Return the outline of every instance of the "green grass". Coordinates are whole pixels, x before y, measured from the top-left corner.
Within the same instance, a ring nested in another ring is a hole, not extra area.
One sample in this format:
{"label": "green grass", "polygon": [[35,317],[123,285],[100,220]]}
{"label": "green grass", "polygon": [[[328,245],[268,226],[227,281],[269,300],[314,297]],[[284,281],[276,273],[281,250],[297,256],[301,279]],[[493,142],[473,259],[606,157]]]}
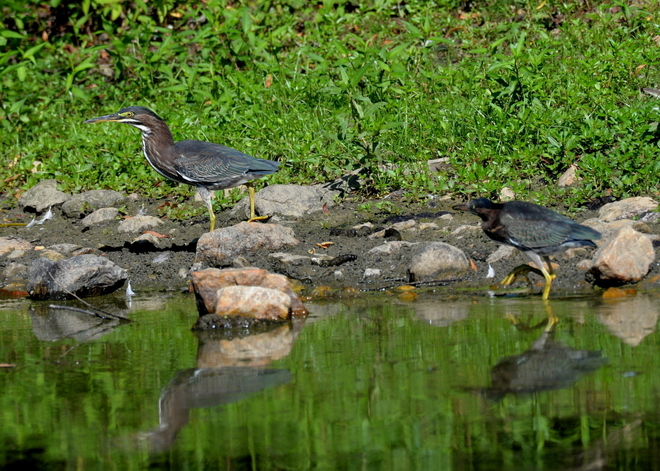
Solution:
{"label": "green grass", "polygon": [[[596,3],[588,0],[471,2],[472,10],[462,11],[460,1],[325,1],[314,4],[300,0],[176,2],[163,0],[132,4],[91,0],[70,6],[52,0],[50,4],[5,2],[0,40],[0,179],[10,193],[46,178],[57,178],[65,191],[107,188],[159,197],[191,194],[190,188],[154,183],[162,180],[142,158],[140,133],[126,125],[82,125],[83,120],[136,104],[152,108],[170,124],[176,139],[199,139],[222,143],[259,157],[285,162],[281,171],[267,180],[272,183],[320,184],[358,170],[366,181],[361,191],[369,198],[404,188],[409,198],[422,200],[430,194],[495,197],[507,185],[521,198],[545,202],[561,199],[573,207],[599,196],[657,195],[660,172],[657,99],[641,94],[639,88],[659,86],[660,6],[654,1]],[[558,189],[555,181],[574,162],[582,182],[573,188]],[[426,172],[426,160],[447,156],[453,168],[436,175]]]}

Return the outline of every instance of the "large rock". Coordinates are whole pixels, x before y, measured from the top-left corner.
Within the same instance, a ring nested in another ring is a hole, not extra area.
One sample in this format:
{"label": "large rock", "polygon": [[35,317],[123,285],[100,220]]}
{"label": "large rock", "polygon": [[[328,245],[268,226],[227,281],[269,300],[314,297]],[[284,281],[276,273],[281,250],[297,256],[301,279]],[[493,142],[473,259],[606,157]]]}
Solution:
{"label": "large rock", "polygon": [[470,271],[470,264],[464,252],[456,247],[442,242],[431,242],[423,246],[416,251],[413,256],[408,270],[411,281],[447,280],[464,275]]}
{"label": "large rock", "polygon": [[220,267],[231,266],[233,258],[259,250],[275,251],[285,246],[293,246],[298,244],[298,240],[294,236],[293,229],[279,225],[243,222],[236,225],[223,228],[202,235],[198,241],[196,251],[195,263],[206,264],[212,267]]}
{"label": "large rock", "polygon": [[127,277],[126,270],[119,267],[109,260],[95,255],[88,254],[86,255],[79,255],[55,262],[46,258],[40,258],[34,261],[29,269],[27,290],[33,299],[61,299],[70,298],[74,294],[79,297],[100,295],[110,293],[122,286]]}
{"label": "large rock", "polygon": [[[332,190],[323,185],[305,186],[289,184],[291,185],[271,185],[258,192],[255,201],[255,210],[258,215],[277,215],[291,217],[299,217],[303,215],[323,210],[324,205],[328,208],[334,206],[334,198],[341,192]],[[235,217],[249,217],[249,198],[245,197],[231,210],[231,215]]]}
{"label": "large rock", "polygon": [[238,286],[255,286],[275,290],[285,294],[289,299],[289,310],[291,315],[307,315],[307,311],[294,291],[288,278],[282,275],[270,273],[265,270],[257,268],[227,269],[222,270],[214,268],[204,269],[191,274],[192,285],[196,296],[197,305],[200,316],[210,313],[215,313],[218,304],[219,290],[227,287]]}
{"label": "large rock", "polygon": [[639,281],[648,273],[649,269],[655,258],[655,252],[651,240],[646,236],[628,226],[625,226],[609,238],[595,254],[591,271],[597,279],[604,282],[617,284],[635,282]]}
{"label": "large rock", "polygon": [[607,204],[600,208],[599,213],[599,219],[605,222],[610,222],[621,219],[632,219],[636,217],[642,217],[658,209],[658,203],[650,197],[634,197]]}
{"label": "large rock", "polygon": [[24,239],[10,236],[11,237],[0,237],[0,255],[10,253],[16,250],[32,250],[34,246],[31,243]]}
{"label": "large rock", "polygon": [[368,254],[390,256],[400,252],[404,248],[413,246],[418,244],[416,242],[398,241],[390,241],[380,245],[372,248],[366,253]]}
{"label": "large rock", "polygon": [[267,288],[256,286],[228,286],[217,291],[217,298],[214,313],[221,316],[236,316],[249,317],[274,321],[283,321],[290,318],[290,298],[284,293],[275,289]]}
{"label": "large rock", "polygon": [[74,218],[80,218],[98,209],[113,207],[120,205],[126,200],[125,196],[118,192],[110,190],[93,190],[82,193],[73,196],[62,205],[62,211],[67,217]]}
{"label": "large rock", "polygon": [[36,185],[23,193],[18,200],[19,205],[26,211],[33,211],[40,213],[49,208],[62,204],[71,198],[71,195],[57,190],[57,181],[53,179],[41,181]]}

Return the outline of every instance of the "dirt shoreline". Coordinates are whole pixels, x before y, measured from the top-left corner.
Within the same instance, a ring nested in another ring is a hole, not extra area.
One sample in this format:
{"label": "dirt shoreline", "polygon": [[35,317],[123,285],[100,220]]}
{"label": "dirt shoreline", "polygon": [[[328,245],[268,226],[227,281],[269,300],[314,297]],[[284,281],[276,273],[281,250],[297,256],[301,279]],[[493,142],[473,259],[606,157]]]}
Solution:
{"label": "dirt shoreline", "polygon": [[[516,266],[529,261],[518,251],[513,257],[494,263],[495,278],[485,278],[489,268],[486,258],[500,247],[478,230],[453,231],[464,225],[477,227],[481,221],[475,215],[452,210],[452,206],[462,201],[438,198],[422,204],[411,204],[395,199],[368,201],[350,196],[329,209],[298,218],[274,217],[267,224],[279,224],[292,228],[300,244],[277,251],[308,257],[326,255],[334,257],[345,256],[346,262],[336,266],[322,266],[306,261],[293,265],[285,265],[271,256],[269,251],[259,251],[245,254],[243,263],[283,274],[301,281],[307,293],[320,286],[329,286],[336,292],[346,288],[370,292],[409,283],[407,269],[414,246],[406,247],[396,255],[375,257],[367,254],[370,249],[393,239],[416,243],[440,241],[458,247],[473,261],[476,270],[458,280],[438,284],[437,290],[487,290]],[[196,240],[208,229],[208,217],[199,217],[184,221],[163,219],[164,224],[153,231],[167,236],[166,248],[150,250],[130,242],[140,234],[122,234],[117,231],[118,221],[85,229],[80,220],[67,218],[55,207],[54,218],[32,227],[0,227],[0,237],[19,237],[45,249],[57,244],[72,244],[92,249],[128,271],[129,279],[134,290],[184,290],[188,288],[189,272],[194,261]],[[553,286],[553,295],[593,291],[588,275],[576,267],[579,261],[593,256],[594,250],[585,250],[569,260],[563,254],[555,258],[559,266],[558,277]],[[15,200],[6,198],[0,202],[3,220],[14,222],[30,222],[34,216],[16,207]],[[126,214],[136,214],[139,209],[150,215],[157,215],[156,208],[164,202],[138,198],[127,205]],[[20,257],[0,256],[0,274],[12,263],[28,265],[42,254],[35,250],[27,252]],[[399,230],[382,237],[368,237],[369,233],[390,227],[393,223],[415,219],[413,230]],[[230,209],[217,213],[216,229],[241,222],[231,217]],[[585,211],[574,218],[579,222],[597,216],[597,211]],[[350,231],[352,227],[369,222],[374,226],[367,231]],[[365,277],[367,268],[381,269],[381,276]],[[396,208],[396,214],[378,211],[381,206]],[[538,294],[543,279],[532,275]],[[658,271],[658,263],[654,261],[647,279]],[[424,222],[438,225],[422,229]],[[660,233],[658,225],[651,228],[653,233]],[[562,211],[561,207],[551,209]]]}

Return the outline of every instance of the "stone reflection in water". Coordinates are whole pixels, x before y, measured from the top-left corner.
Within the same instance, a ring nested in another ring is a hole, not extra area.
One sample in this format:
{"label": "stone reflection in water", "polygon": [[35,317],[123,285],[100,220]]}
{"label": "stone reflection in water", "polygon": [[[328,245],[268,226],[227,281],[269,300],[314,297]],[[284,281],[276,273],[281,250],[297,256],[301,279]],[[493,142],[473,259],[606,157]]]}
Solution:
{"label": "stone reflection in water", "polygon": [[602,356],[601,351],[577,350],[554,341],[554,330],[546,330],[533,344],[530,349],[518,355],[504,357],[491,370],[492,385],[488,388],[483,388],[480,392],[486,397],[492,400],[501,400],[506,394],[511,393],[516,395],[567,388],[584,376],[598,369],[607,363],[608,359]]}
{"label": "stone reflection in water", "polygon": [[[52,308],[46,305],[41,305],[30,309],[33,333],[40,341],[57,341],[66,338],[72,338],[81,342],[95,340],[110,332],[122,322],[117,318],[103,318],[87,313],[78,311]],[[118,309],[104,306],[104,310],[116,311]],[[124,312],[118,315],[124,316]]]}
{"label": "stone reflection in water", "polygon": [[179,431],[188,423],[191,409],[213,407],[238,401],[266,388],[291,382],[291,373],[287,370],[266,368],[272,361],[288,356],[304,322],[275,326],[272,330],[252,335],[238,336],[234,333],[217,333],[201,332],[196,334],[199,341],[197,360],[197,368],[182,370],[177,373],[164,390],[159,401],[159,428],[144,435],[151,452],[156,453],[168,450],[173,443]]}
{"label": "stone reflection in water", "polygon": [[638,346],[645,337],[654,332],[657,322],[660,308],[656,299],[646,296],[635,296],[637,297],[607,300],[597,309],[596,316],[599,321],[608,328],[609,331],[624,342],[632,346]]}
{"label": "stone reflection in water", "polygon": [[199,340],[197,363],[197,368],[219,368],[231,366],[256,366],[263,367],[269,365],[272,361],[283,358],[289,354],[304,322],[296,321],[291,324],[287,323],[267,332],[235,338],[223,338],[213,333],[203,332],[196,333]]}

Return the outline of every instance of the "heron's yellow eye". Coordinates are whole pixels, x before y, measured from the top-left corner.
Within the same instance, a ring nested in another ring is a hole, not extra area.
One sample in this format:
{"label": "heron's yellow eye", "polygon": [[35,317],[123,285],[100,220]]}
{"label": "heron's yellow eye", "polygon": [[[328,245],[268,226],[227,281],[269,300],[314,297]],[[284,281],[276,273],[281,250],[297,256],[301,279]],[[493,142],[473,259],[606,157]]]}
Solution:
{"label": "heron's yellow eye", "polygon": [[134,113],[132,112],[124,112],[126,113],[121,113],[121,116],[125,118],[130,118],[134,116]]}

